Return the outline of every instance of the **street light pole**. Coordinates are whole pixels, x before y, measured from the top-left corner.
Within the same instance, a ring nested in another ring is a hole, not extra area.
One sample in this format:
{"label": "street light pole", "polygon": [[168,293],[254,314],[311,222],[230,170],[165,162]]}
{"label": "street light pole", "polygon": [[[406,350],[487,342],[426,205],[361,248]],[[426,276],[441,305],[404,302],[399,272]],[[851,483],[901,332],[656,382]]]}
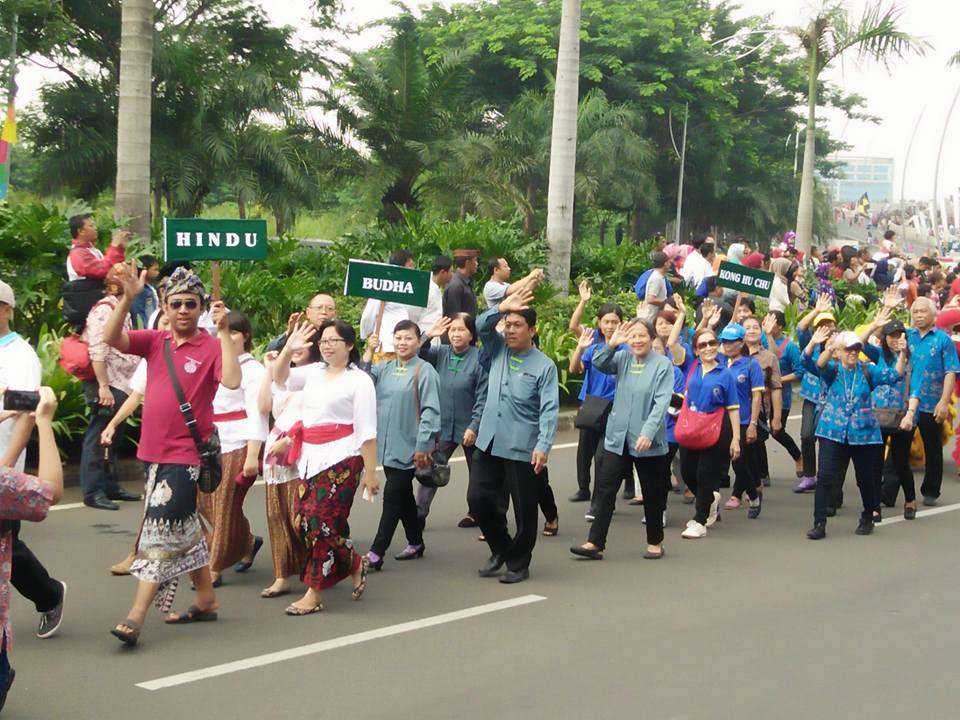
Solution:
{"label": "street light pole", "polygon": [[900,209],[901,231],[904,234],[902,240],[906,240],[907,221],[905,211],[905,202],[904,198],[906,173],[910,155],[915,137],[919,128],[926,106],[924,106],[919,114],[910,138],[904,162],[904,166],[901,175]]}
{"label": "street light pole", "polygon": [[685,160],[687,136],[687,131],[689,115],[689,102],[685,106],[685,112],[680,154],[680,167],[678,187],[675,233],[674,241],[678,245],[680,244],[683,191],[685,168]]}
{"label": "street light pole", "polygon": [[[934,231],[939,254],[943,255],[943,249],[939,234],[937,223],[937,209],[938,187],[940,164],[944,144],[953,111],[960,96],[960,85],[958,87],[948,111],[940,141],[936,160],[934,180],[934,205],[933,209],[934,221]],[[946,228],[947,224],[945,214],[944,216],[944,234],[946,234]]]}

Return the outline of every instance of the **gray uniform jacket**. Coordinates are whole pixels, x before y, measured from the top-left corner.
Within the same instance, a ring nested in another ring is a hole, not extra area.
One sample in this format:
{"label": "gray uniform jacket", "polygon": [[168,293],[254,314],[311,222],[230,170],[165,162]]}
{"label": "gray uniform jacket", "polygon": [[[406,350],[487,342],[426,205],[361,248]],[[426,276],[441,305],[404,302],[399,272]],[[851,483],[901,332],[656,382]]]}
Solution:
{"label": "gray uniform jacket", "polygon": [[428,360],[436,369],[439,377],[441,423],[440,440],[462,444],[465,431],[469,429],[478,432],[488,390],[488,373],[480,363],[480,351],[475,347],[469,346],[462,355],[455,354],[449,345],[425,344],[421,350],[421,357]]}

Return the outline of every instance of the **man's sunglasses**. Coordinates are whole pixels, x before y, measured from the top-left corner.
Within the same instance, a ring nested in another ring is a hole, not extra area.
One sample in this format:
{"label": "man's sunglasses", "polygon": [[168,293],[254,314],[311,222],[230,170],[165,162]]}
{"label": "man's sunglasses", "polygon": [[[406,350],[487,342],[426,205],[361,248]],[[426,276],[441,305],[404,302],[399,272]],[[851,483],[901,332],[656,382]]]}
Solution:
{"label": "man's sunglasses", "polygon": [[192,299],[183,300],[177,299],[169,301],[169,306],[175,310],[179,310],[182,306],[189,310],[196,310],[199,306],[199,301]]}

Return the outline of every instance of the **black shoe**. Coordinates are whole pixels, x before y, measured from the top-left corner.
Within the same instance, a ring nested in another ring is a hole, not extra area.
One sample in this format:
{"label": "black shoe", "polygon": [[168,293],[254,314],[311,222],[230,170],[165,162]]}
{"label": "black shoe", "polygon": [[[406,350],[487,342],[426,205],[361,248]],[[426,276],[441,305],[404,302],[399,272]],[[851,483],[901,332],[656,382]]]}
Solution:
{"label": "black shoe", "polygon": [[868,535],[872,533],[874,528],[874,523],[871,517],[861,517],[854,534],[861,535]]}
{"label": "black shoe", "polygon": [[107,495],[108,499],[112,501],[121,501],[130,502],[141,501],[142,497],[138,494],[130,493],[122,489],[116,493]]}
{"label": "black shoe", "polygon": [[905,520],[914,520],[916,517],[916,512],[917,512],[915,507],[905,507],[903,512],[903,516]]}
{"label": "black shoe", "polygon": [[574,495],[569,498],[570,502],[582,502],[589,501],[591,496],[589,490],[579,489]]}
{"label": "black shoe", "polygon": [[573,546],[569,549],[571,553],[580,557],[595,560],[603,560],[603,551],[599,549],[590,549],[579,546]]}
{"label": "black shoe", "polygon": [[478,524],[476,519],[472,515],[468,514],[459,521],[457,527],[460,528],[472,528],[477,527]]}
{"label": "black shoe", "polygon": [[518,571],[512,571],[508,570],[504,575],[499,578],[499,582],[505,584],[515,584],[527,580],[529,577],[529,570],[526,568]]}
{"label": "black shoe", "polygon": [[0,694],[0,712],[2,710],[7,698],[7,696],[15,678],[15,672],[14,668],[10,667],[8,673],[7,681]]}
{"label": "black shoe", "polygon": [[84,499],[84,505],[95,509],[108,510],[119,510],[119,505],[118,505],[107,498],[106,495],[100,494],[88,499]]}
{"label": "black shoe", "polygon": [[494,555],[489,558],[485,565],[478,570],[478,574],[482,577],[495,577],[499,575],[505,561],[500,556]]}
{"label": "black shoe", "polygon": [[931,507],[936,506],[938,501],[936,497],[930,496],[923,496],[922,502],[924,506]]}
{"label": "black shoe", "polygon": [[882,523],[882,511],[878,510],[874,510],[872,514],[872,519],[873,523],[878,524]]}
{"label": "black shoe", "polygon": [[63,619],[64,604],[67,587],[66,582],[58,581],[62,588],[62,594],[59,602],[52,610],[40,613],[40,619],[36,636],[41,639],[46,639],[51,637],[58,631]]}
{"label": "black shoe", "polygon": [[825,523],[816,523],[807,533],[807,538],[811,540],[819,540],[824,538],[826,534],[825,527]]}
{"label": "black shoe", "polygon": [[827,506],[825,512],[826,516],[828,517],[832,517],[836,516],[836,508],[829,506]]}

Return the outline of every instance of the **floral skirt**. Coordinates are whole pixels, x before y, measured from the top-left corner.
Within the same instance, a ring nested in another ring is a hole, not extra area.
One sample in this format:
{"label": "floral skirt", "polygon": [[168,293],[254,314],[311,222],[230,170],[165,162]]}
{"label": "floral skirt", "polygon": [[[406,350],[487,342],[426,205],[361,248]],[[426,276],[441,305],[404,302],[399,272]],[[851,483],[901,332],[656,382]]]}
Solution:
{"label": "floral skirt", "polygon": [[355,456],[326,469],[308,479],[300,481],[298,485],[295,522],[299,528],[302,540],[307,550],[307,559],[300,576],[302,581],[311,589],[322,590],[330,587],[352,574],[361,561],[349,536],[348,518],[363,467],[362,457]]}
{"label": "floral skirt", "polygon": [[154,603],[163,612],[167,612],[172,606],[180,575],[199,569],[209,564],[210,557],[197,510],[197,481],[200,467],[187,465],[148,463],[146,467],[146,498],[143,525],[137,543],[135,560],[131,566],[131,574],[142,581],[161,584]]}

